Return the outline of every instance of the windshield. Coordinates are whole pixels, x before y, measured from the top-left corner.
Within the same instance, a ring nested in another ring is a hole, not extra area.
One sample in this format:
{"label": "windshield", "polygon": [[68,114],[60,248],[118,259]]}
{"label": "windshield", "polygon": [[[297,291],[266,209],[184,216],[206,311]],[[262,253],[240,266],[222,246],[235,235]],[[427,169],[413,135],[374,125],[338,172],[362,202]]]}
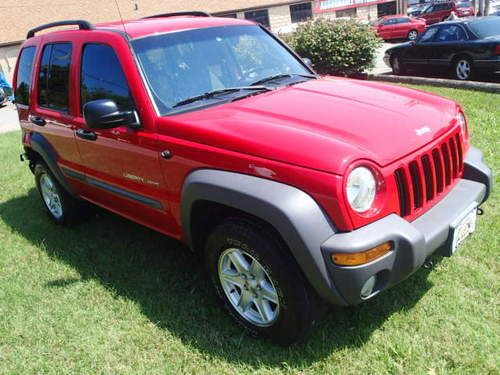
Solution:
{"label": "windshield", "polygon": [[[276,83],[282,83],[282,80],[301,80],[308,79],[300,75],[312,75],[302,63],[277,41],[256,25],[207,28],[156,35],[134,40],[132,44],[147,83],[160,114],[165,115],[174,110],[178,110],[179,105],[202,106],[208,104],[203,101],[208,99],[211,105],[222,100],[219,95],[213,95],[214,92],[224,94],[223,97],[238,95],[253,95],[266,90],[234,90],[254,85],[260,81],[268,83],[266,78],[277,76]],[[194,102],[191,98],[198,98]]]}
{"label": "windshield", "polygon": [[500,36],[500,18],[484,18],[470,23],[469,26],[475,34],[481,38],[485,38],[495,36]]}
{"label": "windshield", "polygon": [[458,8],[472,7],[472,3],[470,2],[458,2],[457,5]]}

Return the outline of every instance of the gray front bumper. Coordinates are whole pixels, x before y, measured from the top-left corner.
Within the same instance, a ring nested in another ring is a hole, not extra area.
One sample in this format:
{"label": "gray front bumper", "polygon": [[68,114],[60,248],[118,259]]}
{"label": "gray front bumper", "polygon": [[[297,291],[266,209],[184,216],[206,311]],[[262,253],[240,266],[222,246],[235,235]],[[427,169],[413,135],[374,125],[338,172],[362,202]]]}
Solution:
{"label": "gray front bumper", "polygon": [[[356,304],[364,301],[360,296],[361,288],[368,278],[376,274],[377,280],[373,295],[403,280],[421,267],[427,257],[441,247],[447,245],[450,240],[450,225],[476,201],[479,205],[486,200],[491,189],[492,181],[491,171],[482,161],[482,152],[472,147],[464,161],[464,176],[450,192],[430,210],[412,222],[409,222],[397,215],[393,214],[366,226],[348,233],[336,233],[323,243],[321,247],[333,284],[348,304]],[[394,250],[367,264],[349,267],[335,265],[331,260],[331,253],[348,253],[364,251],[388,241],[394,241]]]}

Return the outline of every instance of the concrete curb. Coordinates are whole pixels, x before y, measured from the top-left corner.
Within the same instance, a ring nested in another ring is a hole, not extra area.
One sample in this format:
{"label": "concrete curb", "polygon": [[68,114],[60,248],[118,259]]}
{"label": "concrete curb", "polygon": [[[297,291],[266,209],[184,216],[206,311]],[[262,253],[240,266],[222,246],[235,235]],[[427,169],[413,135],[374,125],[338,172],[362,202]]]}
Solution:
{"label": "concrete curb", "polygon": [[424,85],[472,90],[494,93],[500,93],[500,84],[498,83],[481,82],[471,81],[463,81],[447,79],[407,76],[398,76],[386,74],[367,74],[366,77],[369,80],[400,83],[406,83]]}

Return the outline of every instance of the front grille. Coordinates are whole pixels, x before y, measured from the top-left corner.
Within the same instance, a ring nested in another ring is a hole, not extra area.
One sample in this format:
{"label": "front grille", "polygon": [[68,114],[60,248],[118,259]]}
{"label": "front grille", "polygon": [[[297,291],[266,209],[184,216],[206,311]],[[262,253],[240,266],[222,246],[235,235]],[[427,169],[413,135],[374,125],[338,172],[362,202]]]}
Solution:
{"label": "front grille", "polygon": [[407,162],[394,172],[394,176],[398,191],[400,209],[400,213],[402,217],[412,216],[418,210],[424,208],[427,203],[439,198],[456,179],[460,178],[463,171],[463,155],[461,137],[459,132],[455,132],[426,152]]}

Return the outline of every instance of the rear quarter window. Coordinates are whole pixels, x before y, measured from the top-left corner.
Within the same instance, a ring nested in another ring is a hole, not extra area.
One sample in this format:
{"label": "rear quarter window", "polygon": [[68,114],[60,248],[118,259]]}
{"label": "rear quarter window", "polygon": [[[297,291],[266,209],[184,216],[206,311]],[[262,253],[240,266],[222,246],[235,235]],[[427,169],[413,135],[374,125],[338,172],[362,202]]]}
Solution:
{"label": "rear quarter window", "polygon": [[15,99],[16,103],[24,105],[29,105],[31,83],[32,81],[32,70],[36,47],[31,47],[23,48],[20,54],[18,66],[17,78],[15,92]]}

